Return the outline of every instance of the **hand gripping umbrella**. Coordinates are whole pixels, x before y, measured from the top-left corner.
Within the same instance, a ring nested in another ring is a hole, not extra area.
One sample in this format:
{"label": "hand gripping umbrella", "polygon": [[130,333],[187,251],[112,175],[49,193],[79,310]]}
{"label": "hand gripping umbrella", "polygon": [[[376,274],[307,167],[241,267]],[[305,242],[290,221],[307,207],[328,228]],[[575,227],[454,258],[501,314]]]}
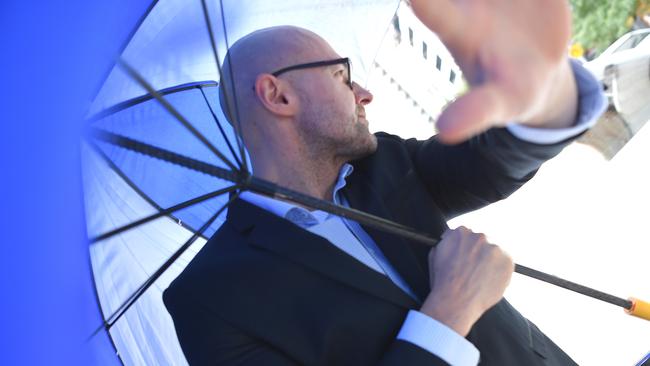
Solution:
{"label": "hand gripping umbrella", "polygon": [[[217,101],[218,66],[229,44],[253,30],[277,24],[293,24],[315,30],[353,60],[356,80],[364,80],[375,52],[397,6],[396,0],[358,1],[315,1],[306,5],[301,1],[289,1],[277,6],[263,1],[195,1],[161,0],[154,3],[135,31],[123,52],[117,65],[108,76],[90,110],[87,136],[82,145],[84,161],[84,188],[91,259],[98,298],[105,320],[96,333],[108,331],[123,364],[181,364],[185,362],[177,342],[171,319],[162,306],[161,293],[221,224],[228,204],[244,189],[286,199],[352,219],[430,245],[439,241],[398,224],[297,193],[250,175],[245,151],[234,130],[226,123]],[[518,265],[516,271],[623,307],[635,315],[649,317],[647,303],[622,299]],[[336,20],[336,28],[321,20],[329,16]]]}

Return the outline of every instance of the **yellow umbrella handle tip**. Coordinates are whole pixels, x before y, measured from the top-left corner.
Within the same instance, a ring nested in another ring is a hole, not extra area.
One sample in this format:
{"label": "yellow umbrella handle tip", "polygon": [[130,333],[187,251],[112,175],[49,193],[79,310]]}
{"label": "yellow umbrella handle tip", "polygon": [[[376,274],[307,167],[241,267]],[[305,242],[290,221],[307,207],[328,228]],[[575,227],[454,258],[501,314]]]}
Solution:
{"label": "yellow umbrella handle tip", "polygon": [[626,313],[646,320],[650,320],[650,303],[634,298],[628,298],[632,303],[631,309],[625,309]]}

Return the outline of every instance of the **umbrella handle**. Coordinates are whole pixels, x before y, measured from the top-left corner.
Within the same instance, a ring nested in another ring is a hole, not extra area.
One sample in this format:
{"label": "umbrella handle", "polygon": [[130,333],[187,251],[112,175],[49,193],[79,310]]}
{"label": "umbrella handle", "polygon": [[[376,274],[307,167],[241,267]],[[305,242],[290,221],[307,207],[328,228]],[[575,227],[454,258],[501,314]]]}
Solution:
{"label": "umbrella handle", "polygon": [[646,320],[650,320],[650,303],[634,298],[628,298],[633,303],[629,309],[625,309],[625,312],[629,314]]}

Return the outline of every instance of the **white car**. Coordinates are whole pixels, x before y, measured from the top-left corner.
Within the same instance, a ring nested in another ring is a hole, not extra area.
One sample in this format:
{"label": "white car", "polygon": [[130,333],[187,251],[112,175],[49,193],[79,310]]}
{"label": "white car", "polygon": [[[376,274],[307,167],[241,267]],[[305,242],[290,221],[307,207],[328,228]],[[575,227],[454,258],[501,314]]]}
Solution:
{"label": "white car", "polygon": [[596,58],[591,61],[584,63],[584,66],[594,74],[598,80],[603,80],[605,76],[605,70],[608,66],[617,64],[637,55],[640,52],[650,52],[650,28],[646,28],[626,33],[609,46],[605,51]]}
{"label": "white car", "polygon": [[650,61],[650,29],[643,29],[628,33],[611,45],[602,55],[590,62],[584,64],[602,83],[604,91],[608,98],[609,102],[623,117],[634,132],[650,119],[650,81],[648,77]]}
{"label": "white car", "polygon": [[603,53],[593,60],[582,65],[589,70],[602,82],[604,91],[611,105],[613,104],[613,97],[612,82],[617,73],[618,65],[634,59],[646,56],[650,56],[650,28],[646,28],[627,33],[622,36],[606,49]]}

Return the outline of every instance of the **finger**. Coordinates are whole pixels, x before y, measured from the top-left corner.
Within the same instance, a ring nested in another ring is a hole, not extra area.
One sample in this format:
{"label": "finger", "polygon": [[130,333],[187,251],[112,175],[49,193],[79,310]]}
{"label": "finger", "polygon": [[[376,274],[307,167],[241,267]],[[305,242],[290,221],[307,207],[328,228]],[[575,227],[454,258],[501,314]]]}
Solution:
{"label": "finger", "polygon": [[411,6],[416,17],[426,26],[431,30],[436,33],[444,44],[458,38],[464,28],[462,23],[464,19],[458,7],[450,0],[411,0]]}
{"label": "finger", "polygon": [[[472,232],[473,235],[477,243],[485,244],[489,244],[489,241],[488,240],[486,234],[482,233],[476,233]],[[492,244],[490,244],[490,245],[494,245]]]}
{"label": "finger", "polygon": [[442,113],[438,119],[436,125],[438,132],[437,138],[444,143],[451,144],[456,144],[466,140],[486,130],[495,125],[504,124],[505,106],[504,98],[501,91],[494,84],[487,84],[485,85],[476,87],[450,104]]}
{"label": "finger", "polygon": [[467,231],[470,231],[466,227],[462,225],[454,229],[449,228],[441,234],[441,241],[446,240],[453,240],[454,236],[458,241]]}
{"label": "finger", "polygon": [[443,240],[453,233],[455,231],[459,229],[453,229],[449,228],[443,232],[441,236],[442,241]]}

